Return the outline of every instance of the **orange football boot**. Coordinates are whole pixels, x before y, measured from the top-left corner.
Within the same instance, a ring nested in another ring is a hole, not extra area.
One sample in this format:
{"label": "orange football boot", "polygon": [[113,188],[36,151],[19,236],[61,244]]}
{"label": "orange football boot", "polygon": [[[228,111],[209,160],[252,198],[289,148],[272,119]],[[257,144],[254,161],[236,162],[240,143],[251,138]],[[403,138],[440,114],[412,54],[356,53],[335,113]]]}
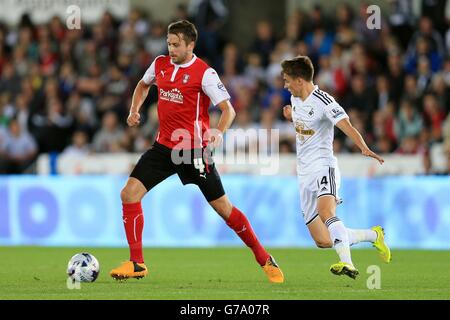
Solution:
{"label": "orange football boot", "polygon": [[264,266],[262,266],[263,270],[266,274],[270,282],[277,283],[283,283],[284,281],[284,276],[281,269],[279,267],[272,256],[270,256],[267,260]]}
{"label": "orange football boot", "polygon": [[111,270],[110,275],[113,278],[117,280],[122,280],[130,278],[133,278],[140,279],[144,277],[148,274],[147,266],[143,263],[137,263],[133,261],[125,261],[117,268]]}

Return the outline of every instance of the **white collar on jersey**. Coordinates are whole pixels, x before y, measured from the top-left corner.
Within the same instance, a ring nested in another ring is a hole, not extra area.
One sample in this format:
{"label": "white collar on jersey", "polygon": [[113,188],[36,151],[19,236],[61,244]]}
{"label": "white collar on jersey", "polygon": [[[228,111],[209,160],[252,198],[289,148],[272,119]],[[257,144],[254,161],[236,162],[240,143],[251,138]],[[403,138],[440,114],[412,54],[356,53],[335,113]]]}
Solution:
{"label": "white collar on jersey", "polygon": [[190,66],[195,62],[197,58],[195,54],[193,54],[193,58],[188,62],[184,64],[177,64],[173,63],[171,59],[170,60],[171,64],[177,67],[186,68]]}
{"label": "white collar on jersey", "polygon": [[314,91],[318,90],[318,85],[314,85],[314,88],[311,92],[305,99],[306,100],[303,100],[299,97],[295,97],[298,99],[303,103],[310,98]]}

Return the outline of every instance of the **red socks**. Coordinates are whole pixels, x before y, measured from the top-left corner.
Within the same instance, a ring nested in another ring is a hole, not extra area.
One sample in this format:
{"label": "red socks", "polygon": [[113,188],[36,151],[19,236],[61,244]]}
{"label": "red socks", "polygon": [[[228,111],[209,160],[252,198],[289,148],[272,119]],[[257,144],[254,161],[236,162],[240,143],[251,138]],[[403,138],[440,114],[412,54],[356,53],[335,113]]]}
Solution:
{"label": "red socks", "polygon": [[123,220],[128,243],[130,250],[130,260],[138,263],[142,263],[144,262],[142,250],[142,234],[144,223],[144,218],[142,209],[140,201],[136,203],[123,203]]}
{"label": "red socks", "polygon": [[[142,248],[142,234],[144,223],[144,218],[141,203],[137,202],[138,203],[123,203],[123,220],[128,243],[130,250],[130,260],[139,263],[144,263]],[[228,220],[227,225],[236,232],[236,233],[242,240],[253,252],[257,261],[262,267],[270,256],[259,242],[248,220],[244,214],[236,208],[234,206]]]}
{"label": "red socks", "polygon": [[236,208],[234,206],[228,220],[227,225],[236,232],[236,233],[242,240],[253,252],[257,261],[262,267],[266,262],[269,257],[269,255],[263,247],[259,242],[252,228],[250,223],[244,214]]}

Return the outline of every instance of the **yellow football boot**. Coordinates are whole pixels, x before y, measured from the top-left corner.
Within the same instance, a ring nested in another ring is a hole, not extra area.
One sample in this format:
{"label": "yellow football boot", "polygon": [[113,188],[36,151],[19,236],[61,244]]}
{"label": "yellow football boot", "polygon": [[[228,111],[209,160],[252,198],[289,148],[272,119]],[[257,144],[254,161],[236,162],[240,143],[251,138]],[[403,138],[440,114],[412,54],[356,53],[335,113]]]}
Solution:
{"label": "yellow football boot", "polygon": [[333,274],[338,275],[346,275],[353,279],[357,279],[356,278],[359,273],[359,271],[352,265],[348,263],[342,262],[338,262],[338,263],[331,265],[330,270]]}
{"label": "yellow football boot", "polygon": [[377,250],[379,253],[380,258],[386,263],[389,263],[392,259],[390,250],[388,246],[386,244],[384,240],[384,229],[380,226],[377,226],[370,228],[377,233],[377,237],[373,245]]}

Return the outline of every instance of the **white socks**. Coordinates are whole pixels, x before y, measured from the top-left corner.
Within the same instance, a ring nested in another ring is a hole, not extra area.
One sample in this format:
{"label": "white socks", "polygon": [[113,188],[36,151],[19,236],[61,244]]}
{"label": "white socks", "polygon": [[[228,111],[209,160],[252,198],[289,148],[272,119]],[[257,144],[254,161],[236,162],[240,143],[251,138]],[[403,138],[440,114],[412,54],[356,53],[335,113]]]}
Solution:
{"label": "white socks", "polygon": [[360,242],[375,242],[377,236],[376,232],[370,229],[351,229],[347,228],[347,230],[350,246],[351,246]]}
{"label": "white socks", "polygon": [[352,259],[351,261],[350,247],[349,236],[346,228],[342,222],[336,217],[331,217],[325,221],[325,224],[329,230],[331,239],[333,243],[335,249],[339,257],[341,262],[348,263],[353,266]]}

